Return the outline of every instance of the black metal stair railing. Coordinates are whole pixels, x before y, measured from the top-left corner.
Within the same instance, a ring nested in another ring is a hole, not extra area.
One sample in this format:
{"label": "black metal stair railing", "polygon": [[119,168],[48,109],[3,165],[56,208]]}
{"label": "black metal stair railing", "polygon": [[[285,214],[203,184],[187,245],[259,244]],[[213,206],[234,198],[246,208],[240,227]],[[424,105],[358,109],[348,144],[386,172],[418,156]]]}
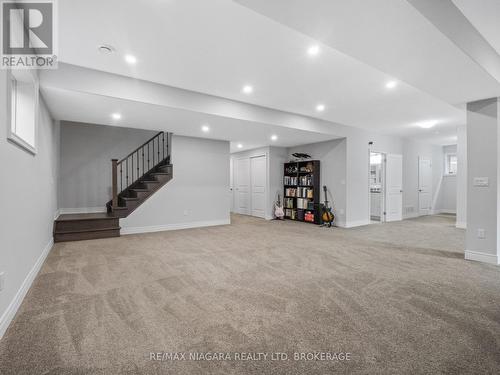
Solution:
{"label": "black metal stair railing", "polygon": [[118,196],[124,192],[163,162],[168,161],[170,164],[171,143],[172,133],[166,133],[162,131],[157,134],[121,160],[116,159],[112,159],[112,207],[118,207]]}

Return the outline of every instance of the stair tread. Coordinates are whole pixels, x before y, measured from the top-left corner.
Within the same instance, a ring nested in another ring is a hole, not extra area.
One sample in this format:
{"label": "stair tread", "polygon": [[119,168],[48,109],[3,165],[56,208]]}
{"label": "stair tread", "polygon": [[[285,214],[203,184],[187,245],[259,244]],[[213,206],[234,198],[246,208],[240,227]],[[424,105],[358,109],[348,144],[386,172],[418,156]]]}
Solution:
{"label": "stair tread", "polygon": [[122,228],[119,226],[115,227],[100,228],[86,229],[77,230],[63,231],[57,231],[53,233],[55,234],[65,234],[80,233],[95,232],[99,232],[113,230],[119,230]]}
{"label": "stair tread", "polygon": [[71,221],[92,220],[113,219],[114,219],[118,218],[114,215],[106,212],[101,212],[103,213],[95,213],[73,214],[63,214],[59,215],[57,219],[54,221],[58,222]]}
{"label": "stair tread", "polygon": [[149,174],[154,175],[171,175],[171,173],[163,172],[152,172]]}
{"label": "stair tread", "polygon": [[119,197],[122,199],[126,201],[132,201],[139,200],[139,198],[135,197]]}
{"label": "stair tread", "polygon": [[151,191],[149,189],[137,188],[130,188],[132,189],[128,189],[132,191],[143,192],[147,192]]}
{"label": "stair tread", "polygon": [[143,180],[139,182],[143,183],[160,183],[159,181],[153,180]]}

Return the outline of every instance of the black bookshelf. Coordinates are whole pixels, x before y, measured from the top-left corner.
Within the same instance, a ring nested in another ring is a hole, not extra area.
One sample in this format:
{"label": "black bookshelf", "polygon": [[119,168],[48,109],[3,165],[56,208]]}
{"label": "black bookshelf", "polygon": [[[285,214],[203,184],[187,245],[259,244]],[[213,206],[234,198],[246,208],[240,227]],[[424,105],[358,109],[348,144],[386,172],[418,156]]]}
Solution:
{"label": "black bookshelf", "polygon": [[321,191],[320,182],[320,160],[308,160],[310,161],[290,162],[284,164],[284,177],[283,181],[284,187],[284,197],[283,206],[286,219],[307,222],[317,224],[321,224],[321,216],[320,195]]}

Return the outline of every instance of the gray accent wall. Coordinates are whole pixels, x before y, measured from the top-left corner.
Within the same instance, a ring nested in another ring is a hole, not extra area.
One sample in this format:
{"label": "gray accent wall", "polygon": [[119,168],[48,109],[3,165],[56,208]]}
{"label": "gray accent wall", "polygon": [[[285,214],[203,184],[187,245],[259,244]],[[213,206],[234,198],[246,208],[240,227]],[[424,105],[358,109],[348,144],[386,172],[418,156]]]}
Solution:
{"label": "gray accent wall", "polygon": [[106,204],[111,198],[111,158],[121,159],[155,135],[156,131],[71,122],[63,122],[61,124],[61,163],[59,205],[63,212],[78,212],[104,210]]}

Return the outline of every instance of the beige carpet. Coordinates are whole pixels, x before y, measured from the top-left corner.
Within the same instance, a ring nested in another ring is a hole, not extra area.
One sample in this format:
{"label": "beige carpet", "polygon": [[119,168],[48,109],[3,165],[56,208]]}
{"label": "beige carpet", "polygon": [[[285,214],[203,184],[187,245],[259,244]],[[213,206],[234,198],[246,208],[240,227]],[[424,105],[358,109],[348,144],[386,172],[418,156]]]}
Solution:
{"label": "beige carpet", "polygon": [[[120,238],[56,244],[15,319],[0,343],[0,374],[325,374],[336,373],[359,374],[491,374],[500,372],[500,268],[463,260],[463,231],[455,229],[451,217],[428,217],[391,224],[381,224],[347,230],[321,228],[303,223],[267,221],[237,215],[229,226],[126,236]],[[228,352],[232,360],[150,360],[150,352],[178,352],[187,353]],[[295,361],[293,352],[350,353],[350,360]],[[268,353],[267,360],[234,360],[235,353]],[[270,360],[273,352],[288,353],[287,361]]]}

